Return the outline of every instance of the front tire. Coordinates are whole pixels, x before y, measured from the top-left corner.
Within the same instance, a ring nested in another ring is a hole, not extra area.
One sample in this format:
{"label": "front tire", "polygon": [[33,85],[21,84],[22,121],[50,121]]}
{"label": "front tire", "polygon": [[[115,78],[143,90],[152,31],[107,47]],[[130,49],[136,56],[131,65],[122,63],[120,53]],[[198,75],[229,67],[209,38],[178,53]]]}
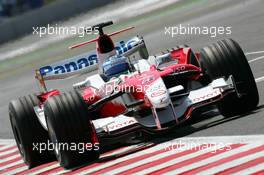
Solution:
{"label": "front tire", "polygon": [[31,168],[42,164],[48,162],[55,160],[54,154],[46,149],[41,153],[36,146],[39,146],[39,144],[44,144],[48,143],[49,138],[48,133],[41,125],[34,111],[33,107],[39,105],[39,99],[34,95],[27,95],[29,96],[22,97],[17,100],[11,101],[9,104],[9,115],[12,128],[15,139],[20,153],[23,158],[25,163]]}
{"label": "front tire", "polygon": [[[49,98],[45,103],[45,113],[48,129],[49,134],[52,141],[55,146],[55,154],[61,166],[67,169],[75,167],[99,159],[99,145],[97,139],[95,130],[91,121],[90,120],[86,105],[79,93],[76,91],[71,91],[71,92],[62,94]],[[65,149],[65,145],[67,146]],[[69,146],[72,145],[72,147]]]}
{"label": "front tire", "polygon": [[259,100],[259,96],[255,80],[247,60],[244,53],[238,43],[231,39],[226,39],[217,42],[206,47],[201,50],[201,57],[200,59],[202,67],[206,73],[211,79],[215,79],[224,76],[226,79],[229,75],[233,75],[238,92],[243,96],[239,97],[235,94],[230,95],[225,98],[219,103],[218,108],[220,112],[223,116],[229,117],[245,113],[250,111],[254,109],[258,104]]}

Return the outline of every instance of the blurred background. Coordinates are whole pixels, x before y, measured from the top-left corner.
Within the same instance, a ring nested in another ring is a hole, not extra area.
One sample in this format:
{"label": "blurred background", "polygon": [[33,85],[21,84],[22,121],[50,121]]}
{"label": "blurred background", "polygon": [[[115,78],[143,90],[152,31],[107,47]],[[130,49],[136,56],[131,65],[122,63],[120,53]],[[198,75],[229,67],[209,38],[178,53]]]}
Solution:
{"label": "blurred background", "polygon": [[23,13],[29,11],[33,9],[39,8],[52,2],[57,1],[55,0],[0,0],[0,10],[1,20],[0,22],[3,22],[3,20],[7,19],[10,17],[22,14]]}
{"label": "blurred background", "polygon": [[28,34],[32,33],[32,27],[43,26],[59,21],[63,21],[68,19],[79,14],[88,12],[92,9],[95,9],[101,6],[114,2],[116,0],[91,0],[87,1],[77,0],[0,0],[0,44],[13,40]]}

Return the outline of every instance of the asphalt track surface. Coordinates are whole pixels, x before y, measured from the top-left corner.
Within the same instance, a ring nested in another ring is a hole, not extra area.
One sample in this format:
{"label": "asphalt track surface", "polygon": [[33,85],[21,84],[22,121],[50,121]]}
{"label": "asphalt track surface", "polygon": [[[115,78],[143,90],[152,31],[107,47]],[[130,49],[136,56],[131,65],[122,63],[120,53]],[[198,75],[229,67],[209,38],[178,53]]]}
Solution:
{"label": "asphalt track surface", "polygon": [[[264,71],[264,42],[264,28],[263,24],[264,18],[264,1],[260,0],[243,1],[235,0],[228,3],[212,1],[205,5],[195,8],[190,11],[183,11],[167,14],[154,20],[145,27],[142,33],[145,37],[146,43],[151,53],[155,53],[163,48],[170,48],[176,45],[186,43],[196,50],[208,44],[227,37],[232,38],[239,42],[246,54],[255,77],[258,82],[257,84],[260,97],[260,102],[257,109],[247,114],[227,119],[220,115],[217,111],[213,111],[205,115],[195,123],[187,126],[183,126],[170,135],[173,137],[185,137],[228,136],[237,135],[235,136],[252,135],[263,135],[264,133]],[[32,71],[28,71],[16,76],[1,80],[0,93],[0,138],[13,138],[10,127],[7,110],[7,106],[9,101],[19,96],[37,91],[36,85],[32,75]],[[214,38],[202,35],[192,35],[172,37],[164,34],[164,27],[174,26],[180,23],[201,26],[232,26],[232,34],[227,36],[218,36]],[[67,80],[60,82],[52,82],[52,87],[61,87],[68,86],[79,80]],[[258,154],[264,155],[262,151]]]}

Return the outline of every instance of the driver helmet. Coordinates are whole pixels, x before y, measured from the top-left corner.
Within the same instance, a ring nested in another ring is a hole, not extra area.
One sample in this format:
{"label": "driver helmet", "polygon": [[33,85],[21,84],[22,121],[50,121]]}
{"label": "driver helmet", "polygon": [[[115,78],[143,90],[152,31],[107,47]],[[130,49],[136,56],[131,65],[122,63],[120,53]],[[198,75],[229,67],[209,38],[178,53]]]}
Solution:
{"label": "driver helmet", "polygon": [[110,57],[105,60],[102,66],[103,68],[103,72],[105,76],[109,79],[113,77],[117,77],[122,74],[127,74],[129,71],[129,67],[128,58],[120,55],[117,55]]}

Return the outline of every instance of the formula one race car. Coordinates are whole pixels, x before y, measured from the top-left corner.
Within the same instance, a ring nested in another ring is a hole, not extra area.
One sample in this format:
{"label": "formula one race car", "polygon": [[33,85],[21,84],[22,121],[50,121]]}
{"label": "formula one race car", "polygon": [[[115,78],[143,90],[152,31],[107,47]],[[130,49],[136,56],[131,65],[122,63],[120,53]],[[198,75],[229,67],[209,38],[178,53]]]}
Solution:
{"label": "formula one race car", "polygon": [[[52,160],[56,157],[63,168],[72,168],[98,159],[103,148],[111,145],[125,143],[129,144],[142,139],[149,135],[166,131],[190,119],[200,111],[210,110],[212,105],[217,106],[222,116],[229,117],[242,114],[252,110],[258,105],[259,97],[255,81],[247,60],[240,46],[233,39],[225,39],[205,47],[198,53],[194,53],[191,48],[185,45],[175,47],[155,56],[149,56],[143,37],[137,36],[126,42],[122,41],[114,45],[110,36],[129,30],[129,28],[108,35],[103,32],[103,27],[111,25],[112,21],[96,25],[92,28],[99,31],[99,37],[94,40],[72,46],[74,48],[93,42],[97,42],[97,50],[50,65],[42,67],[36,71],[36,78],[39,82],[42,89],[40,93],[23,97],[13,101],[9,105],[9,114],[14,136],[21,154],[25,162],[30,168]],[[80,82],[73,85],[73,90],[69,92],[61,92],[57,90],[48,90],[44,80],[65,78],[86,73],[95,70],[99,65],[99,73],[95,74]],[[80,151],[80,147],[85,148]]]}

